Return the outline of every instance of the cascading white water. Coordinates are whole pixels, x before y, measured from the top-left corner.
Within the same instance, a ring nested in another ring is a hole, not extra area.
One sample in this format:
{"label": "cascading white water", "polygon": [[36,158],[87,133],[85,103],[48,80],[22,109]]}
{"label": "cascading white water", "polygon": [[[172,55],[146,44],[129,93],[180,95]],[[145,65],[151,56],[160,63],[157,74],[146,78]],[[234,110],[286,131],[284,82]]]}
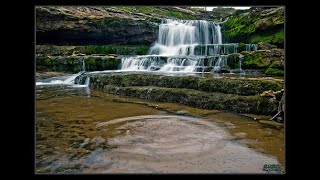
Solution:
{"label": "cascading white water", "polygon": [[216,36],[215,36],[217,43],[218,44],[222,44],[222,39],[221,28],[219,24],[216,24],[215,27]]}
{"label": "cascading white water", "polygon": [[[192,72],[197,71],[197,67],[204,67],[204,57],[206,57],[206,62],[207,66],[212,67],[216,70],[226,65],[227,55],[231,53],[237,53],[239,45],[236,43],[222,44],[222,36],[220,23],[214,23],[202,20],[180,20],[164,19],[159,26],[158,38],[154,45],[149,50],[148,55],[127,57],[122,58],[121,70],[128,71],[153,71],[158,70],[164,72]],[[256,50],[256,45],[250,44],[245,46],[247,50],[252,51]]]}
{"label": "cascading white water", "polygon": [[43,86],[46,85],[66,85],[76,87],[87,87],[89,85],[90,79],[87,79],[84,85],[82,85],[75,83],[75,79],[84,72],[78,72],[80,73],[67,75],[59,76],[56,77],[40,80],[39,79],[36,83],[37,87],[39,85]]}
{"label": "cascading white water", "polygon": [[[148,55],[132,57],[127,57],[122,59],[122,70],[134,71],[141,70],[157,70],[167,72],[179,71],[180,72],[194,72],[199,64],[200,62],[198,56],[216,55],[220,53],[222,46],[222,37],[219,23],[217,24],[202,20],[178,20],[164,19],[159,26],[158,40],[150,49]],[[188,58],[184,57],[188,56]]]}
{"label": "cascading white water", "polygon": [[222,55],[218,57],[218,59],[214,65],[213,70],[219,70],[219,69],[227,64],[227,57],[229,56],[226,55]]}
{"label": "cascading white water", "polygon": [[86,60],[82,59],[82,70],[85,71],[85,61]]}
{"label": "cascading white water", "polygon": [[[211,23],[207,21],[201,20],[192,20],[188,21],[184,20],[175,20],[167,19],[162,21],[162,24],[160,24],[159,29],[158,41],[154,46],[150,48],[149,55],[173,56],[182,55],[195,55],[195,47],[199,45],[203,45],[222,44],[222,37],[220,28],[220,24]],[[206,54],[197,54],[200,55],[207,55],[207,52],[202,52]]]}

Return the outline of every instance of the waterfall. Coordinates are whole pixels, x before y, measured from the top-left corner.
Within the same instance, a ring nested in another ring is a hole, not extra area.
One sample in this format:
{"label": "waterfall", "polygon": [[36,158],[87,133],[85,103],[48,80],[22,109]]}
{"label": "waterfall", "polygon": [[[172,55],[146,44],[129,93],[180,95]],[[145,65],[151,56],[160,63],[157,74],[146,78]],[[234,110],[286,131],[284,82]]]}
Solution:
{"label": "waterfall", "polygon": [[149,49],[148,55],[143,56],[129,57],[122,58],[122,64],[121,69],[130,71],[153,70],[157,70],[167,72],[172,72],[176,71],[183,72],[194,72],[199,64],[199,56],[218,55],[222,46],[222,37],[219,23],[218,24],[202,20],[181,20],[163,19],[161,24],[159,26],[159,30],[157,42]]}
{"label": "waterfall", "polygon": [[197,64],[198,64],[199,61],[189,59],[185,58],[168,58],[167,62],[168,63],[161,67],[159,71],[172,72],[178,71],[189,72],[194,72]]}
{"label": "waterfall", "polygon": [[78,72],[80,73],[75,74],[59,76],[51,78],[45,79],[41,81],[37,81],[36,84],[37,85],[74,85],[75,83],[75,79],[82,74],[82,72]]}
{"label": "waterfall", "polygon": [[86,79],[85,83],[84,84],[85,86],[89,86],[90,82],[90,78],[89,75]]}
{"label": "waterfall", "polygon": [[227,63],[227,59],[228,55],[222,55],[218,57],[218,61],[217,59],[216,61],[213,68],[214,71],[218,70],[222,67],[224,67]]}
{"label": "waterfall", "polygon": [[[204,66],[206,60],[207,67],[208,66],[214,67],[214,69],[219,69],[227,64],[227,59],[225,55],[232,53],[237,53],[239,44],[235,43],[222,44],[222,36],[220,24],[201,20],[181,20],[163,19],[160,25],[159,24],[158,38],[152,47],[148,50],[148,55],[125,57],[121,59],[121,70],[128,71],[151,71],[174,72],[194,72],[198,70],[197,66]],[[256,49],[256,46],[250,45],[246,45],[247,49],[252,50]],[[217,60],[212,60],[211,56],[216,59]]]}
{"label": "waterfall", "polygon": [[85,71],[85,59],[83,57],[82,62],[82,70]]}
{"label": "waterfall", "polygon": [[[184,20],[175,20],[167,19],[162,21],[162,24],[160,24],[159,29],[158,39],[154,46],[151,47],[149,51],[149,55],[173,56],[180,55],[195,55],[194,52],[195,47],[199,45],[220,44],[222,43],[222,39],[220,27],[218,24],[211,23],[207,21],[201,20],[192,20],[188,21]],[[205,48],[204,54],[207,54],[207,46],[204,46]]]}
{"label": "waterfall", "polygon": [[222,38],[221,29],[219,24],[217,24],[215,25],[216,35],[217,33],[216,38],[217,44],[222,44]]}
{"label": "waterfall", "polygon": [[241,67],[243,59],[244,59],[244,56],[241,54],[240,53],[239,60],[239,70],[241,74],[242,70],[242,67]]}

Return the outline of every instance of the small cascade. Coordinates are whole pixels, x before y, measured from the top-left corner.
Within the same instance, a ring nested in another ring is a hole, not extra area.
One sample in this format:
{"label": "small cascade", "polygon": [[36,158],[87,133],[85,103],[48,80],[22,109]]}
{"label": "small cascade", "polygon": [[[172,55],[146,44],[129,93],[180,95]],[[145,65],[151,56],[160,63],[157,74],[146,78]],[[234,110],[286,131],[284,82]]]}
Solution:
{"label": "small cascade", "polygon": [[78,72],[80,73],[75,74],[60,76],[46,79],[41,81],[37,81],[36,84],[37,85],[72,85],[77,84],[76,82],[76,78],[82,74],[82,72]]}
{"label": "small cascade", "polygon": [[78,56],[75,61],[75,63],[79,64],[80,73],[81,72],[85,72],[86,71],[85,68],[85,58],[80,56]]}
{"label": "small cascade", "polygon": [[[205,66],[212,67],[215,71],[227,65],[227,55],[233,53],[237,53],[239,47],[238,43],[229,43],[223,44],[220,23],[215,23],[202,20],[181,20],[163,19],[161,24],[159,26],[158,38],[154,45],[149,50],[148,55],[126,57],[122,58],[121,65],[121,70],[126,71],[150,71],[173,72],[196,72]],[[247,44],[245,49],[252,51],[256,50],[256,44]]]}
{"label": "small cascade", "polygon": [[84,71],[86,71],[85,68],[85,59],[83,57],[82,62],[82,71],[86,72]]}
{"label": "small cascade", "polygon": [[167,63],[159,69],[159,71],[172,72],[178,71],[189,72],[194,72],[199,61],[191,59],[185,58],[179,58],[171,57],[173,58],[168,58]]}
{"label": "small cascade", "polygon": [[241,68],[242,65],[242,62],[244,58],[245,57],[241,54],[240,53],[239,60],[239,70],[241,74],[242,70],[242,66]]}
{"label": "small cascade", "polygon": [[90,82],[90,78],[89,75],[86,79],[85,84],[83,85],[89,86]]}
{"label": "small cascade", "polygon": [[257,44],[246,44],[246,51],[257,51]]}
{"label": "small cascade", "polygon": [[227,63],[227,57],[229,56],[226,55],[222,55],[218,57],[218,59],[214,65],[213,68],[214,71],[221,69],[221,67],[224,67]]}

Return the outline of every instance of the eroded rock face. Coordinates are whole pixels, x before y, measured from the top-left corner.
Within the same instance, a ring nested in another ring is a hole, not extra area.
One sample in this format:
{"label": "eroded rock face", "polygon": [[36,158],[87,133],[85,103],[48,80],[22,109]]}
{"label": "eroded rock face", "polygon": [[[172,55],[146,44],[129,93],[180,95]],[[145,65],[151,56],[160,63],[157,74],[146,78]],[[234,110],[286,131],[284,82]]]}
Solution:
{"label": "eroded rock face", "polygon": [[66,72],[70,72],[75,73],[81,71],[92,71],[113,70],[118,69],[120,65],[121,61],[121,57],[117,56],[109,55],[93,55],[74,54],[72,55],[66,56],[62,55],[56,56],[42,56],[36,57],[36,70],[39,71],[51,71]]}
{"label": "eroded rock face", "polygon": [[278,111],[283,111],[284,113],[285,109],[285,95],[284,92],[279,103]]}
{"label": "eroded rock face", "polygon": [[259,42],[257,45],[258,50],[270,50],[276,48],[276,46],[265,42]]}
{"label": "eroded rock face", "polygon": [[48,7],[40,6],[36,8],[36,30],[37,44],[57,44],[72,45],[95,44],[97,45],[119,43],[117,44],[138,45],[149,45],[155,41],[157,37],[158,26],[162,18],[198,19],[202,19],[209,18],[210,14],[199,11],[195,11],[190,8],[176,7],[83,7],[79,6],[71,7]]}
{"label": "eroded rock face", "polygon": [[123,12],[119,12],[115,10],[101,7],[38,7],[36,10],[36,28],[37,44],[49,43],[56,44],[110,44],[114,43],[133,44],[150,44],[156,40],[156,31],[158,26],[156,22],[160,21],[154,19],[150,20],[145,20],[149,17],[138,16]]}
{"label": "eroded rock face", "polygon": [[265,8],[253,8],[246,10],[240,10],[233,14],[230,18],[226,23],[222,24],[222,28],[224,32],[224,42],[238,42],[251,43],[266,42],[275,45],[280,48],[284,48],[284,7],[269,7]]}

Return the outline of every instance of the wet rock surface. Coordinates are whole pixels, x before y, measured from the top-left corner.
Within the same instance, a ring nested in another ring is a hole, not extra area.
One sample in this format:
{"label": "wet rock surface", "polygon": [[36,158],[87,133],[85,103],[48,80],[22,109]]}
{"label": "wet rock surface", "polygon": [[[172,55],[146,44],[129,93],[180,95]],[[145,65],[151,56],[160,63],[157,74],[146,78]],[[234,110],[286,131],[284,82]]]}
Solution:
{"label": "wet rock surface", "polygon": [[[104,164],[109,164],[102,167],[93,166],[88,168],[83,172],[114,173],[119,173],[123,172],[130,173],[222,173],[260,173],[264,172],[262,169],[264,163],[277,163],[275,159],[265,156],[231,141],[233,137],[221,128],[212,123],[207,122],[199,119],[182,116],[155,116],[141,116],[118,119],[96,125],[102,127],[126,121],[127,123],[120,127],[130,130],[126,134],[109,139],[107,143],[118,147],[110,151],[101,153],[96,160]],[[241,138],[245,137],[246,133],[238,133],[237,136]]]}

